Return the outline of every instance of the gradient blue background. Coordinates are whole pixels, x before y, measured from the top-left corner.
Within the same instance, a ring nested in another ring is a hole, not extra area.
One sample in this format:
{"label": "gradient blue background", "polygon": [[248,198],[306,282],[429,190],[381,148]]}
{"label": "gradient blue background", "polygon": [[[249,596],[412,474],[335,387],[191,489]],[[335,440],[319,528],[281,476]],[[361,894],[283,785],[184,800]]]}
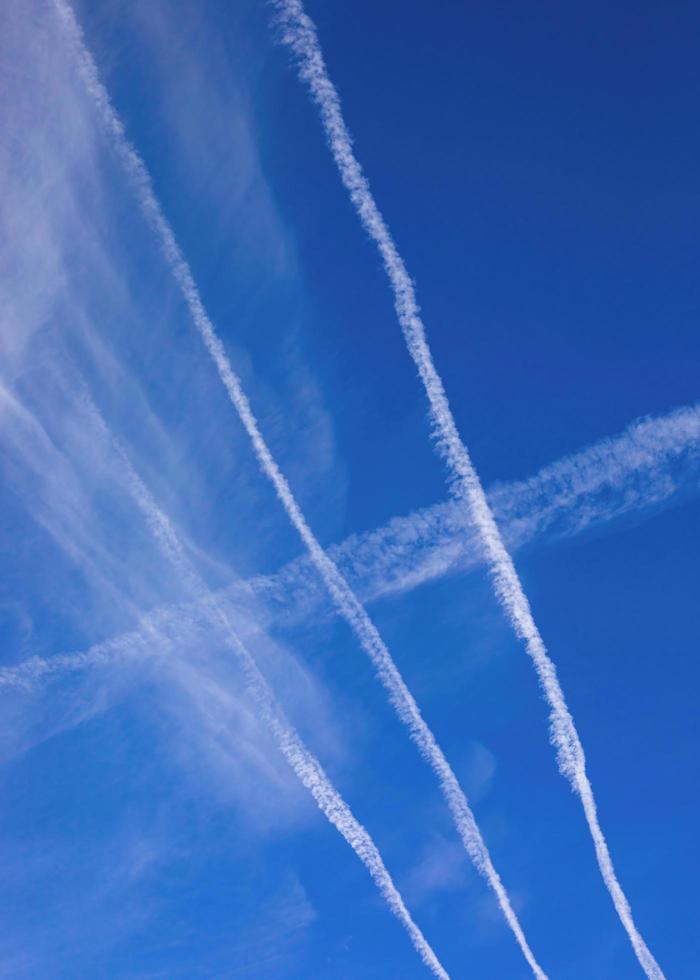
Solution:
{"label": "gradient blue background", "polygon": [[[456,418],[485,484],[520,478],[649,414],[660,414],[698,399],[700,14],[693,3],[358,3],[309,3],[359,156],[411,274]],[[302,551],[251,452],[79,84],[48,4],[9,3],[3,45],[6,220],[15,237],[3,250],[3,289],[18,300],[7,333],[20,338],[2,380],[70,451],[75,481],[97,508],[86,536],[105,545],[85,562],[59,542],[24,449],[9,453],[1,507],[3,663],[79,650],[137,625],[139,613],[182,597],[140,525],[68,423],[76,370],[189,543],[209,584],[273,571]],[[263,3],[155,3],[83,3],[76,9],[107,87],[148,167],[213,320],[310,522],[324,546],[445,498],[444,474],[430,449],[423,397],[396,323],[385,277],[338,180],[315,113],[270,25],[271,7]],[[426,973],[357,859],[285,774],[265,733],[250,728],[261,768],[238,762],[234,737],[223,762],[193,734],[202,719],[139,668],[106,666],[24,693],[4,692],[0,972],[9,977],[409,978]],[[698,499],[692,492],[675,507],[519,555],[517,564],[580,731],[613,859],[643,935],[670,979],[700,976],[697,918]],[[372,606],[372,614],[461,780],[538,958],[553,979],[624,980],[642,975],[600,879],[579,804],[557,772],[534,674],[497,608],[483,573],[450,577]],[[309,679],[290,682],[284,663],[270,669],[280,698],[377,844],[418,922],[453,977],[524,977],[530,975],[485,886],[467,863],[436,787],[390,710],[366,660],[344,625],[326,617],[269,631]],[[31,209],[50,216],[56,258],[46,264]],[[32,326],[28,296],[50,296]]]}

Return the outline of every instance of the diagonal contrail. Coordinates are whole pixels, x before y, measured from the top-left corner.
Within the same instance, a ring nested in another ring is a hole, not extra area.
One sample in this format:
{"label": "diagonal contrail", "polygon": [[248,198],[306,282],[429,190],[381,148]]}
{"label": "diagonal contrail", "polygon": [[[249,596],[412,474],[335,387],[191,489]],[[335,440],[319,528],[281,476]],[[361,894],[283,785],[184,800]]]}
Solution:
{"label": "diagonal contrail", "polygon": [[[700,490],[700,405],[690,405],[660,416],[637,419],[618,435],[604,439],[548,465],[528,479],[492,485],[487,491],[488,501],[510,553],[536,542],[541,545],[553,540],[568,539],[605,523],[627,518],[637,519],[673,504]],[[484,563],[484,550],[462,501],[453,499],[393,519],[376,530],[351,536],[327,550],[364,604],[380,598],[404,593],[443,576],[468,571]],[[307,556],[295,559],[272,575],[257,577],[248,583],[256,593],[276,607],[286,624],[325,610],[325,590],[310,579]]]}
{"label": "diagonal contrail", "polygon": [[[700,469],[700,405],[678,408],[666,415],[635,420],[621,434],[604,439],[548,465],[526,480],[493,485],[488,492],[488,499],[510,552],[528,544],[571,537],[621,517],[637,517],[677,502],[690,492],[697,492]],[[452,499],[394,519],[374,531],[351,536],[328,550],[363,603],[404,593],[443,576],[468,571],[480,565],[484,556],[461,502]],[[274,608],[275,621],[294,624],[316,614],[325,614],[325,589],[310,580],[307,556],[294,559],[273,574],[230,584],[215,593],[221,602],[255,596]],[[56,654],[46,659],[33,656],[11,667],[0,667],[0,686],[30,687],[47,676],[85,669],[125,657],[149,658],[148,629],[130,631],[74,654]],[[149,614],[148,623],[160,631],[182,626],[181,617],[197,611],[197,603],[163,605]]]}
{"label": "diagonal contrail", "polygon": [[556,748],[559,767],[581,799],[601,874],[639,961],[649,980],[662,980],[663,974],[635,925],[627,899],[617,879],[606,842],[598,820],[595,800],[587,774],[583,749],[552,662],[535,623],[528,602],[512,560],[506,548],[477,473],[460,436],[430,350],[411,279],[352,147],[352,140],[343,116],[338,93],[328,74],[313,21],[308,17],[300,0],[275,0],[282,27],[282,39],[296,55],[299,75],[316,103],[335,163],[363,227],[378,249],[393,293],[395,308],[408,349],[427,394],[432,433],[438,453],[446,463],[450,490],[455,497],[464,500],[481,539],[496,594],[517,636],[523,641],[532,660],[550,710],[550,736]]}
{"label": "diagonal contrail", "polygon": [[125,129],[99,77],[95,63],[84,43],[81,31],[71,7],[65,0],[52,0],[75,54],[79,71],[87,90],[94,101],[100,118],[134,188],[142,210],[158,238],[166,260],[187,304],[193,323],[215,364],[221,379],[251,441],[261,469],[271,482],[291,522],[298,532],[337,606],[371,660],[399,718],[407,727],[420,752],[437,777],[465,847],[475,865],[494,891],[500,907],[527,961],[538,980],[546,980],[546,976],[535,960],[502,882],[493,864],[466,797],[433,734],[424,719],[374,624],[334,563],[322,549],[307,522],[287,482],[263,438],[247,397],[206,312],[192,274],[154,192],[152,181],[143,161],[126,136]]}
{"label": "diagonal contrail", "polygon": [[371,836],[355,817],[324,771],[320,763],[306,747],[295,728],[288,720],[250,652],[222,607],[190,561],[171,523],[134,469],[126,453],[109,431],[99,412],[91,402],[84,398],[87,412],[93,423],[110,443],[121,465],[121,476],[127,491],[142,513],[161,549],[182,577],[204,614],[215,627],[221,630],[244,673],[247,689],[286,760],[304,786],[308,789],[320,809],[332,825],[336,828],[362,861],[390,909],[407,931],[415,949],[428,969],[441,980],[449,980],[448,975],[421,931],[412,918]]}

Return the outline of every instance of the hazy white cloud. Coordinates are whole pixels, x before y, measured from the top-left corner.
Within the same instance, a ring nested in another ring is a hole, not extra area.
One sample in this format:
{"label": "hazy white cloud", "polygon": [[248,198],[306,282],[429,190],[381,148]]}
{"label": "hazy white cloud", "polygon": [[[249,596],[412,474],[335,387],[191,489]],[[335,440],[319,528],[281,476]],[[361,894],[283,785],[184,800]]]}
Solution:
{"label": "hazy white cloud", "polygon": [[[74,52],[78,69],[105,133],[125,171],[136,199],[161,248],[164,259],[183,297],[193,326],[209,354],[230,401],[247,433],[262,473],[270,482],[292,525],[299,535],[338,609],[375,668],[378,679],[385,689],[391,705],[438,782],[468,855],[494,891],[506,919],[534,972],[540,979],[545,976],[535,963],[500,877],[496,871],[467,800],[451,767],[413,698],[375,625],[331,558],[321,547],[262,433],[258,419],[219,335],[205,307],[194,275],[157,196],[151,175],[138,151],[127,136],[125,128],[100,78],[95,61],[87,48],[71,7],[65,0],[52,0],[62,24],[66,42]],[[387,877],[371,873],[394,911],[403,921],[417,950],[426,964],[439,976],[445,972],[408,916],[401,900]],[[373,855],[368,867],[382,864],[377,854]],[[366,848],[353,846],[360,856]]]}

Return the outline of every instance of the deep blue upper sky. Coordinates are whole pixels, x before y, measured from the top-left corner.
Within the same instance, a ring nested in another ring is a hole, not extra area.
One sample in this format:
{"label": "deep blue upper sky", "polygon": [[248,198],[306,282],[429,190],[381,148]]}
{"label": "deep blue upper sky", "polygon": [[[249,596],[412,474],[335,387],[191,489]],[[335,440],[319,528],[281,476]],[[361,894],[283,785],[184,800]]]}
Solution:
{"label": "deep blue upper sky", "polygon": [[[287,769],[219,640],[200,628],[186,584],[167,561],[125,488],[118,452],[86,412],[86,393],[179,534],[189,557],[213,590],[276,572],[303,551],[256,460],[80,81],[56,18],[45,0],[10,0],[0,15],[0,277],[4,293],[0,417],[0,625],[3,666],[99,649],[26,686],[1,687],[0,975],[15,978],[407,978],[428,975],[360,863]],[[700,293],[699,11],[693,4],[308,2],[361,160],[416,286],[431,344],[457,421],[485,485],[522,480],[569,454],[571,479],[582,475],[579,452],[648,415],[657,420],[684,406],[697,418]],[[260,424],[320,542],[328,546],[447,499],[445,475],[431,448],[423,394],[403,342],[383,272],[338,180],[318,119],[262,2],[98,0],[75,7],[101,75],[137,147]],[[530,509],[556,507],[558,525],[523,517],[528,542],[515,559],[578,726],[612,856],[642,934],[670,979],[700,976],[697,934],[697,687],[700,436],[659,426],[642,463],[622,445],[595,461],[596,487],[571,501],[538,483]],[[535,674],[502,617],[483,570],[470,566],[389,592],[368,607],[461,781],[538,959],[553,979],[631,980],[642,975],[599,876],[579,804],[556,769]],[[434,781],[399,726],[363,652],[326,603],[308,600],[317,581],[306,567],[282,580],[273,603],[240,589],[231,608],[285,709],[379,847],[410,910],[453,978],[530,976],[486,886],[467,862]],[[405,575],[415,570],[418,548],[401,558]],[[353,567],[360,592],[374,570]]]}

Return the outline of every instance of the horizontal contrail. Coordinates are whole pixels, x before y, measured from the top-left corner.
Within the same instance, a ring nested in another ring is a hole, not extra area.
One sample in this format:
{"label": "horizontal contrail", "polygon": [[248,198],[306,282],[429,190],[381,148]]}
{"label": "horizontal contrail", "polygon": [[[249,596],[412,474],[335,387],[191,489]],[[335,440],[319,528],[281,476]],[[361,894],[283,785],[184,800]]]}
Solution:
{"label": "horizontal contrail", "polygon": [[376,628],[334,563],[322,549],[307,522],[287,482],[263,438],[247,397],[206,312],[192,274],[154,192],[151,178],[142,159],[126,137],[125,130],[98,75],[95,63],[85,44],[71,7],[63,0],[53,0],[75,54],[81,75],[105,128],[134,188],[141,208],[159,240],[166,260],[187,304],[193,323],[217,368],[220,377],[250,439],[261,469],[271,482],[291,522],[299,534],[338,608],[371,660],[400,720],[405,724],[423,757],[435,773],[465,847],[476,867],[493,889],[503,914],[535,976],[542,980],[546,977],[535,960],[500,878],[494,867],[465,795]]}
{"label": "horizontal contrail", "polygon": [[301,782],[309,791],[326,818],[336,828],[362,861],[389,907],[408,933],[412,943],[423,962],[437,978],[448,980],[448,975],[406,907],[371,836],[357,820],[324,771],[320,763],[304,744],[298,733],[288,720],[249,650],[235,629],[226,613],[190,561],[169,519],[158,506],[152,495],[134,469],[125,452],[111,434],[95,406],[86,400],[87,411],[94,425],[110,443],[121,465],[121,475],[127,491],[142,513],[153,535],[213,625],[220,628],[244,673],[247,689],[285,758]]}
{"label": "horizontal contrail", "polygon": [[313,22],[306,14],[300,0],[274,0],[283,26],[282,39],[297,56],[299,74],[317,106],[334,160],[363,227],[378,248],[393,293],[395,308],[409,352],[427,394],[432,433],[437,451],[446,464],[450,489],[456,498],[465,502],[482,541],[496,594],[517,636],[524,641],[550,708],[550,734],[557,751],[559,767],[581,799],[601,873],[642,968],[651,980],[662,980],[662,971],[636,928],[627,899],[620,886],[598,820],[595,800],[586,771],[584,752],[552,662],[547,653],[509,552],[506,548],[477,473],[456,426],[441,379],[434,364],[411,279],[352,148],[352,141],[343,117],[338,93],[329,77]]}
{"label": "horizontal contrail", "polygon": [[[688,406],[664,415],[635,421],[619,435],[605,439],[548,465],[527,480],[497,484],[488,490],[489,501],[510,551],[535,543],[569,538],[620,518],[636,518],[678,502],[700,488],[700,406]],[[443,576],[476,568],[484,561],[483,550],[459,501],[448,501],[391,520],[387,525],[365,534],[354,535],[328,550],[363,602],[404,593]],[[269,605],[276,622],[295,623],[326,611],[326,592],[309,579],[309,558],[296,558],[275,573],[228,586],[215,593],[219,601],[249,603],[253,598]],[[54,675],[109,663],[118,658],[147,659],[152,656],[147,632],[134,630],[77,653],[30,658],[12,667],[0,668],[0,686],[30,686]],[[197,603],[162,606],[146,618],[159,633],[192,629]]]}
{"label": "horizontal contrail", "polygon": [[[680,408],[662,416],[636,420],[617,436],[606,438],[544,467],[529,479],[493,485],[486,493],[510,553],[529,545],[570,538],[619,519],[639,519],[700,492],[700,405]],[[478,567],[486,558],[477,533],[461,502],[452,500],[394,518],[378,530],[352,536],[327,550],[364,603],[407,592],[427,582]],[[294,623],[324,608],[325,592],[309,578],[308,559],[299,557],[272,575],[256,577],[247,583],[259,597],[274,606],[276,617]]]}

